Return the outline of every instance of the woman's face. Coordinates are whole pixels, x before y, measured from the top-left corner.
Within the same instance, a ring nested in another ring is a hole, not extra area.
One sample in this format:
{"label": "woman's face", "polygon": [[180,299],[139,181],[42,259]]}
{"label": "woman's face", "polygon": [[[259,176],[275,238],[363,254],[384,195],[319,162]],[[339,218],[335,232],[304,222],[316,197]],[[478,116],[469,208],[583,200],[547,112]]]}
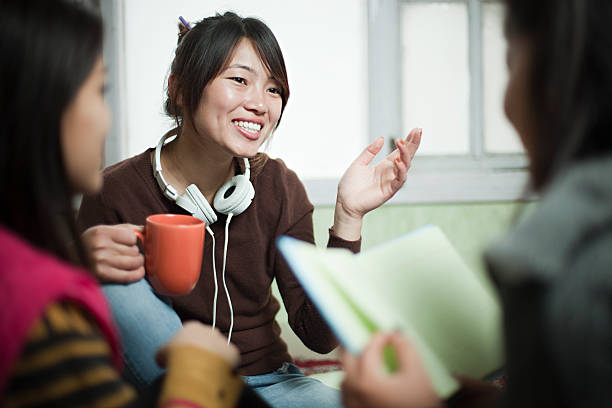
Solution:
{"label": "woman's face", "polygon": [[237,46],[226,69],[208,83],[204,89],[197,109],[194,113],[193,125],[198,134],[211,140],[231,155],[242,157],[253,157],[258,151],[263,142],[270,136],[278,121],[281,113],[282,101],[279,84],[273,79],[261,60],[250,40],[242,39]]}
{"label": "woman's face", "polygon": [[110,127],[110,111],[104,101],[105,69],[101,56],[96,61],[90,74],[81,86],[63,114],[61,121],[61,141],[63,158],[69,181],[74,192],[92,193],[98,191],[102,185],[102,176],[101,171],[103,160],[104,142]]}
{"label": "woman's face", "polygon": [[529,154],[533,153],[533,142],[535,135],[535,122],[533,116],[532,102],[530,97],[531,59],[531,55],[527,40],[516,36],[508,38],[507,63],[509,71],[509,77],[505,94],[504,106],[506,115],[518,133],[524,146]]}

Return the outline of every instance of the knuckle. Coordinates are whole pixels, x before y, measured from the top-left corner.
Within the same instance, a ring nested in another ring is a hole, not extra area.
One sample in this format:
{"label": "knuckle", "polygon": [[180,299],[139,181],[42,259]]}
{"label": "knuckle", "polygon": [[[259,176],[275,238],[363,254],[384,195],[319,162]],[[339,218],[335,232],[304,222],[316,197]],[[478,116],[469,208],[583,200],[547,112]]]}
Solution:
{"label": "knuckle", "polygon": [[144,265],[144,258],[142,255],[138,254],[137,256],[132,258],[134,261],[135,267],[139,267]]}
{"label": "knuckle", "polygon": [[92,256],[91,256],[94,262],[98,264],[103,263],[105,262],[106,258],[105,254],[103,251],[95,250],[97,251],[93,251]]}
{"label": "knuckle", "polygon": [[106,267],[99,267],[95,268],[96,277],[97,276],[102,280],[106,281],[110,281],[112,277],[112,275]]}

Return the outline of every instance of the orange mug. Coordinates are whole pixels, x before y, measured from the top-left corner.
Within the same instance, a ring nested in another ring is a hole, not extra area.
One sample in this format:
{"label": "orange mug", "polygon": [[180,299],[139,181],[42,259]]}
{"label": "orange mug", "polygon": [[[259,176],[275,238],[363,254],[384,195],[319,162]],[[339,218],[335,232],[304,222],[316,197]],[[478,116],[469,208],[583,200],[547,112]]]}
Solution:
{"label": "orange mug", "polygon": [[204,244],[205,222],[192,216],[175,214],[155,214],[147,217],[144,232],[136,231],[138,237],[144,245],[145,259],[145,269],[150,284],[157,293],[165,295],[181,295],[190,292],[195,286],[199,278],[201,268]]}

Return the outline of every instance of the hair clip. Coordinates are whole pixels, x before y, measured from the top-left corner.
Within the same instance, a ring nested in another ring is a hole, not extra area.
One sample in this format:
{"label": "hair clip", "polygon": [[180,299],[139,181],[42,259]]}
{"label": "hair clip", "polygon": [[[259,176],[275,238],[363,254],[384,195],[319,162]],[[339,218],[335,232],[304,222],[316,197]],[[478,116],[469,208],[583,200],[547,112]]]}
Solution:
{"label": "hair clip", "polygon": [[188,31],[191,30],[191,26],[190,25],[182,16],[179,16],[179,19],[181,22],[185,27]]}

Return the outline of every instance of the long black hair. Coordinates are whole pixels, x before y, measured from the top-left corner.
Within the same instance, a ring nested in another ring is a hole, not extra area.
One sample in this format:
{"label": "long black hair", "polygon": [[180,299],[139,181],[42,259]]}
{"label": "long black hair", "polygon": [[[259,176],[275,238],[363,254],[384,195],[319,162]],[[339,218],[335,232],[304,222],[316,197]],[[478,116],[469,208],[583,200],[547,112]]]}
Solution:
{"label": "long black hair", "polygon": [[541,190],[562,170],[570,163],[595,156],[612,153],[612,2],[607,0],[507,0],[506,32],[508,37],[516,36],[524,38],[529,45],[531,54],[530,100],[537,126],[531,158],[531,171],[533,187]]}
{"label": "long black hair", "polygon": [[60,138],[60,123],[64,112],[91,71],[102,50],[102,22],[96,10],[64,0],[0,0],[0,54],[3,60],[0,65],[0,189],[2,196],[0,203],[0,224],[16,233],[33,244],[64,259],[75,263],[86,264],[86,258],[75,227],[72,194],[63,160]]}

